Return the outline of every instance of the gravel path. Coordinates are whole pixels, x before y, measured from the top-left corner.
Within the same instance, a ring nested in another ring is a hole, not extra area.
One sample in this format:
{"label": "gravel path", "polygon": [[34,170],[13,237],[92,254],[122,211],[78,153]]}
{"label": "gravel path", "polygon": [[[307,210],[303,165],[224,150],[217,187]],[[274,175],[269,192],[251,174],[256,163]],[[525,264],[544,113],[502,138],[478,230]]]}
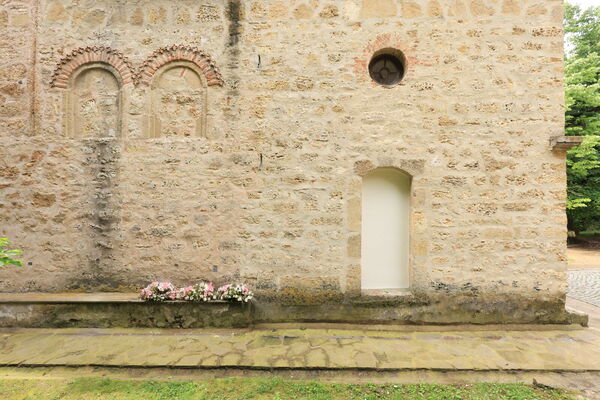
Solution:
{"label": "gravel path", "polygon": [[581,301],[600,307],[600,268],[596,269],[574,270],[569,271],[569,285],[568,296]]}

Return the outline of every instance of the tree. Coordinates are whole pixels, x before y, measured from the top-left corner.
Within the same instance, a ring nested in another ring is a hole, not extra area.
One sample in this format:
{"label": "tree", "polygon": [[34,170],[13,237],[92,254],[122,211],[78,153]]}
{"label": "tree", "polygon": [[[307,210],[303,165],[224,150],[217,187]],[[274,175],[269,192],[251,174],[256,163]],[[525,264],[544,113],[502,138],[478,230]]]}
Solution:
{"label": "tree", "polygon": [[565,130],[567,135],[577,135],[584,136],[583,144],[567,152],[567,166],[568,194],[567,209],[569,229],[576,232],[600,228],[600,5],[583,10],[579,7],[566,3],[564,24],[566,36],[565,73]]}
{"label": "tree", "polygon": [[13,258],[15,256],[17,256],[22,253],[20,250],[9,250],[8,247],[9,243],[9,239],[5,238],[0,238],[0,266],[3,266],[9,264],[20,266],[22,265],[22,262]]}

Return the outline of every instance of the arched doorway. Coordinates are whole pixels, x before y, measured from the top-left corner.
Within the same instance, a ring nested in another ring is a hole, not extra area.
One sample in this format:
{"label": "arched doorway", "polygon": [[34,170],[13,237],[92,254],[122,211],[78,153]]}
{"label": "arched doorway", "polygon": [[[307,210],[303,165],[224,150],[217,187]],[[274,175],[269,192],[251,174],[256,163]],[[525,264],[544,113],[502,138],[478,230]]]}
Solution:
{"label": "arched doorway", "polygon": [[395,168],[378,168],[363,177],[362,190],[362,240],[361,247],[362,289],[403,289],[409,287],[409,228],[411,177],[407,174]]}

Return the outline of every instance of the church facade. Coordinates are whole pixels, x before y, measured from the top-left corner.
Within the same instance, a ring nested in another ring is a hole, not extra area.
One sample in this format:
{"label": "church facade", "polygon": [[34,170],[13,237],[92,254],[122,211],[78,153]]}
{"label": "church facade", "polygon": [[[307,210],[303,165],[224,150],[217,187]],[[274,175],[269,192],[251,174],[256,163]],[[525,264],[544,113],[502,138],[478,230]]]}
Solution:
{"label": "church facade", "polygon": [[569,322],[564,306],[566,287],[566,190],[564,121],[562,1],[472,0],[202,0],[31,0],[0,3],[0,155],[1,233],[24,251],[25,267],[0,270],[0,293],[132,292],[157,279],[181,285],[203,281],[244,282],[255,290],[257,319],[268,321],[320,321],[438,323]]}

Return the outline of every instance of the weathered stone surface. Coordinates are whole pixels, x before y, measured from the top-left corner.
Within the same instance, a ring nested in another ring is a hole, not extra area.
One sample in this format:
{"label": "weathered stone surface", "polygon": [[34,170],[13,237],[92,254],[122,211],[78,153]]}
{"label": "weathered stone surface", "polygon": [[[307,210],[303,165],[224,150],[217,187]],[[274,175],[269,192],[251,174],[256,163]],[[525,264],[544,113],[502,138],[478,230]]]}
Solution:
{"label": "weathered stone surface", "polygon": [[[184,302],[170,302],[158,303],[140,301],[136,293],[62,293],[58,294],[38,293],[0,294],[0,326],[7,327],[162,327],[186,328],[203,327],[246,327],[256,323],[301,322],[326,322],[372,324],[488,324],[492,323],[515,324],[574,324],[587,325],[587,316],[577,313],[564,312],[564,303],[552,300],[528,303],[528,309],[522,309],[519,305],[524,299],[513,296],[488,296],[478,294],[476,287],[466,285],[462,287],[437,282],[434,286],[435,294],[416,294],[407,292],[397,296],[383,291],[369,291],[366,295],[360,296],[360,265],[354,265],[347,269],[346,291],[350,296],[342,299],[337,281],[324,278],[287,277],[281,279],[280,289],[276,292],[266,286],[259,288],[256,301],[251,303],[223,302],[196,303]],[[460,293],[452,303],[447,300],[449,293]]]}
{"label": "weathered stone surface", "polygon": [[[491,300],[484,320],[564,321],[561,300],[565,292],[564,190],[565,174],[564,155],[551,151],[549,139],[563,130],[562,85],[562,2],[556,0],[524,2],[505,0],[236,1],[146,0],[135,2],[101,0],[86,4],[62,0],[40,2],[0,2],[0,135],[5,145],[0,148],[0,223],[15,247],[24,250],[25,268],[0,270],[0,292],[132,290],[159,278],[181,285],[201,280],[246,282],[276,304],[278,296],[300,302],[344,301],[360,294],[360,205],[362,176],[379,167],[399,168],[412,175],[410,290],[425,302],[436,302],[437,317],[422,318],[418,307],[407,306],[401,313],[389,309],[391,320],[455,321],[477,319],[472,308]],[[373,54],[389,47],[404,52],[407,73],[399,85],[384,89],[370,79],[367,68]],[[61,63],[75,50],[88,48],[85,63]],[[543,318],[524,311],[542,304],[552,309]],[[184,58],[180,46],[194,47],[193,57]],[[462,301],[464,288],[481,296]],[[89,46],[115,49],[115,53],[89,50]]]}
{"label": "weathered stone surface", "polygon": [[443,10],[439,1],[435,0],[430,0],[427,5],[427,15],[430,16],[435,17],[444,15],[443,14]]}
{"label": "weathered stone surface", "polygon": [[56,195],[52,194],[34,193],[32,201],[33,206],[36,207],[48,207],[52,205],[56,200]]}
{"label": "weathered stone surface", "polygon": [[328,4],[322,10],[319,14],[320,17],[326,19],[336,17],[339,15],[339,11],[336,5]]}
{"label": "weathered stone surface", "polygon": [[521,6],[519,1],[517,0],[504,0],[502,4],[502,12],[503,14],[514,15],[519,15],[521,12]]}
{"label": "weathered stone surface", "polygon": [[1,12],[0,10],[0,29],[4,29],[7,27],[8,23],[8,13],[6,10],[2,10]]}
{"label": "weathered stone surface", "polygon": [[396,2],[392,0],[363,0],[362,3],[361,13],[361,17],[366,18],[381,18],[392,17],[396,15],[397,9]]}
{"label": "weathered stone surface", "polygon": [[418,17],[422,15],[421,7],[418,3],[411,1],[403,0],[401,3],[401,16],[405,18],[409,18]]}
{"label": "weathered stone surface", "polygon": [[471,14],[474,16],[490,16],[494,14],[494,9],[485,2],[487,1],[481,0],[471,0],[470,2],[470,6]]}
{"label": "weathered stone surface", "polygon": [[115,296],[103,294],[93,295],[60,296],[56,299],[48,299],[47,295],[39,295],[37,300],[31,297],[17,301],[8,297],[0,300],[0,327],[52,327],[56,328],[79,327],[111,328],[116,327],[188,328],[202,328],[206,327],[227,328],[249,327],[253,322],[252,305],[247,303],[211,302],[207,303],[177,302],[141,302],[134,297],[121,295]]}
{"label": "weathered stone surface", "polygon": [[334,370],[341,369],[367,371],[377,370],[379,375],[392,371],[412,370],[475,371],[546,372],[550,371],[575,372],[600,370],[600,335],[597,331],[577,329],[511,330],[449,330],[438,327],[414,327],[405,331],[361,329],[355,326],[345,328],[332,326],[327,329],[272,328],[248,331],[232,330],[192,330],[186,333],[143,329],[66,329],[60,330],[34,329],[0,330],[0,366],[50,367],[54,366],[79,367],[87,366],[156,368],[160,367],[197,369],[208,368],[269,369],[271,374],[278,369],[301,369]]}
{"label": "weathered stone surface", "polygon": [[298,19],[303,19],[310,18],[313,14],[314,12],[312,8],[306,4],[301,4],[295,8],[293,12],[294,17]]}
{"label": "weathered stone surface", "polygon": [[526,14],[531,16],[540,15],[544,15],[547,13],[547,9],[545,5],[543,3],[539,3],[528,7],[527,10]]}

